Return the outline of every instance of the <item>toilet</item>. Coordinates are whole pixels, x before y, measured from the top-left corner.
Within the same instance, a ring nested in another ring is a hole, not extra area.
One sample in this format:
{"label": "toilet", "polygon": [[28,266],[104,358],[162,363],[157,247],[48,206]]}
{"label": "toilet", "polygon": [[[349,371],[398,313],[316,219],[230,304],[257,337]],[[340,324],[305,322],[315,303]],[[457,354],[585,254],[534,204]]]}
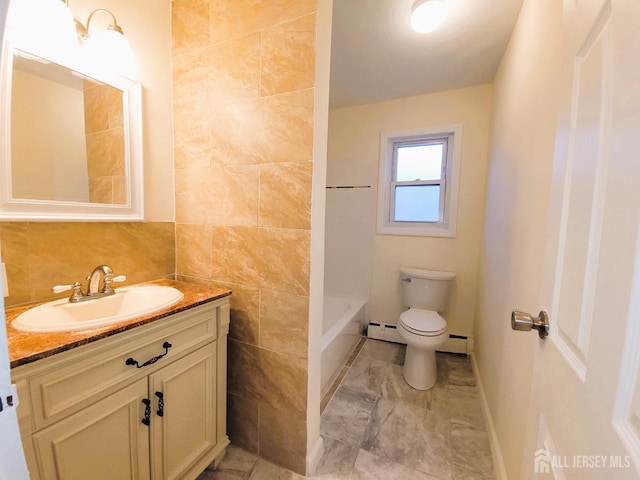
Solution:
{"label": "toilet", "polygon": [[401,338],[406,341],[407,346],[403,370],[404,378],[411,387],[418,390],[427,390],[433,387],[437,378],[435,352],[437,348],[444,344],[448,337],[447,321],[438,313],[444,310],[455,274],[451,272],[427,270],[404,267],[400,269],[404,305],[410,308],[400,315],[397,330]]}

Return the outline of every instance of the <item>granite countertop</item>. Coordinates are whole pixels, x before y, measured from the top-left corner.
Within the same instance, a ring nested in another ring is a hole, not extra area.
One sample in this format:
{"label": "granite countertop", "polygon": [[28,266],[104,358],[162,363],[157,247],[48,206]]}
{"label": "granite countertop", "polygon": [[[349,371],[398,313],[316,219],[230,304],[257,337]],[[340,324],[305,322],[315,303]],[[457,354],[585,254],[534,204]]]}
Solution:
{"label": "granite countertop", "polygon": [[153,314],[113,324],[108,326],[86,330],[67,332],[35,333],[25,332],[14,329],[10,323],[21,313],[37,305],[35,304],[7,309],[5,313],[10,364],[11,368],[26,364],[67,350],[105,338],[168,316],[230,295],[230,290],[170,280],[157,280],[140,285],[150,285],[171,286],[181,291],[185,296],[179,303]]}

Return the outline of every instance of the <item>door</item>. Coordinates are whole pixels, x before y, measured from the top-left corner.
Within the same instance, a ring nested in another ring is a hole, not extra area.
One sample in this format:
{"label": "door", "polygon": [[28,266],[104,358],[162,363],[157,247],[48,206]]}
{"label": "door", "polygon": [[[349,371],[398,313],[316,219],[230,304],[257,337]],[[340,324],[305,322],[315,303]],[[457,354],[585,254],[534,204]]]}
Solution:
{"label": "door", "polygon": [[[3,407],[0,413],[0,479],[25,480],[29,478],[25,457],[20,435],[17,413],[16,393],[13,389],[10,377],[10,365],[8,351],[8,346],[5,326],[5,314],[3,298],[0,294],[0,397]],[[0,293],[3,292],[3,279],[0,273]],[[13,405],[9,405],[9,398],[12,398]]]}
{"label": "door", "polygon": [[[29,478],[21,442],[16,412],[16,408],[5,408],[0,414],[0,461],[0,479],[25,480]],[[13,394],[11,385],[6,330],[2,326],[0,334],[0,398],[4,399]],[[8,1],[0,1],[0,45],[4,37],[5,24],[8,7]],[[0,309],[2,313],[0,317],[1,325],[5,325],[4,304],[3,297],[0,297]],[[0,292],[4,292],[2,275],[0,275]]]}
{"label": "door", "polygon": [[640,342],[640,35],[640,3],[636,0],[563,0],[563,81],[556,145],[542,307],[549,312],[551,328],[547,340],[539,340],[529,424],[530,451],[525,453],[523,478],[612,479],[640,478],[640,385],[638,381]]}
{"label": "door", "polygon": [[144,378],[98,402],[36,433],[33,437],[38,456],[42,480],[146,480],[150,479],[149,462],[149,427],[140,422],[145,416],[146,408],[142,401],[147,397],[148,381]]}
{"label": "door", "polygon": [[159,480],[174,480],[181,477],[197,460],[212,449],[217,444],[216,431],[216,348],[217,342],[213,342],[160,370],[149,377],[149,395],[154,403],[151,421],[151,444],[152,478]]}

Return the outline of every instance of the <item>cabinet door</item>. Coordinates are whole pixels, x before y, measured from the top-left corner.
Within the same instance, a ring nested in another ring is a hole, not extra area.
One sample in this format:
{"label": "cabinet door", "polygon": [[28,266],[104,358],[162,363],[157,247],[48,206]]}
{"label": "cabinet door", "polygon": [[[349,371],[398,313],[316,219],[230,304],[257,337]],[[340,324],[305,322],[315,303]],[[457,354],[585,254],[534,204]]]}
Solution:
{"label": "cabinet door", "polygon": [[146,480],[150,479],[149,462],[149,428],[141,423],[146,409],[141,400],[147,397],[148,385],[146,378],[125,388],[65,419],[33,435],[41,476],[45,480]]}
{"label": "cabinet door", "polygon": [[151,425],[151,439],[152,479],[157,480],[171,480],[179,478],[192,465],[216,445],[216,342],[213,342],[160,370],[149,377],[150,396],[153,402]]}

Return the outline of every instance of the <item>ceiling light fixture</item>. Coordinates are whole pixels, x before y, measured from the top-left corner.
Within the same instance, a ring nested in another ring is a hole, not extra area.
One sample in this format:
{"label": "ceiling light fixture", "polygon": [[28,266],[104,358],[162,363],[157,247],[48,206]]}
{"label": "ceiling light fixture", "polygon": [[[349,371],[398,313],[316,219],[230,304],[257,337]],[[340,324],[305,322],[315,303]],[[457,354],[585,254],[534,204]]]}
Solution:
{"label": "ceiling light fixture", "polygon": [[448,12],[448,6],[446,1],[442,0],[417,0],[413,6],[411,16],[411,24],[414,30],[420,33],[426,33],[431,32],[438,28],[444,21]]}

